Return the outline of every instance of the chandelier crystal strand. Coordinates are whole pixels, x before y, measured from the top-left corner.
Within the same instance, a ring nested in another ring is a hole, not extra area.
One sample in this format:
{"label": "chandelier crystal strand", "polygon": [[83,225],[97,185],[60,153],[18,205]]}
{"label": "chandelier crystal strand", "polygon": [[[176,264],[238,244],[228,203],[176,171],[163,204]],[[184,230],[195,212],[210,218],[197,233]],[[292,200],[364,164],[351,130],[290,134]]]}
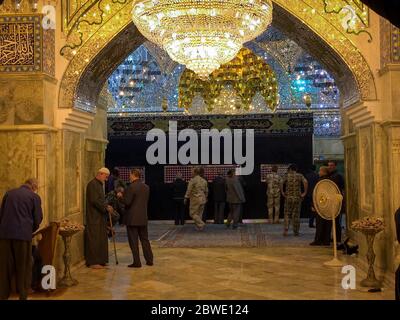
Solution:
{"label": "chandelier crystal strand", "polygon": [[163,48],[174,61],[184,65],[196,73],[202,79],[208,78],[209,74],[234,58],[238,53],[244,43],[260,35],[272,22],[272,2],[267,0],[138,0],[134,1],[132,15],[133,21],[141,33],[148,39]]}

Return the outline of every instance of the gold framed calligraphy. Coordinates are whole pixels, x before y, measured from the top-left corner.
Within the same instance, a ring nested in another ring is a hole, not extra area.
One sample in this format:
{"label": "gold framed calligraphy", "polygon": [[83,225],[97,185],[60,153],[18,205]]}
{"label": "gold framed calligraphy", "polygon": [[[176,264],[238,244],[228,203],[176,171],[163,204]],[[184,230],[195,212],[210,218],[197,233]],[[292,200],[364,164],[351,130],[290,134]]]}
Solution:
{"label": "gold framed calligraphy", "polygon": [[38,72],[42,71],[42,29],[41,27],[42,15],[14,15],[0,16],[0,72]]}

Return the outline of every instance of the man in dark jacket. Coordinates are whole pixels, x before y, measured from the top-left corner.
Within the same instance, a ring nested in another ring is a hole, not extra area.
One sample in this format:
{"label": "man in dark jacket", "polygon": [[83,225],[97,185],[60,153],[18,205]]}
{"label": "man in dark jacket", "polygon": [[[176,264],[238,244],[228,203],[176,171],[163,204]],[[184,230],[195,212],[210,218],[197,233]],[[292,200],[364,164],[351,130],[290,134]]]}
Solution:
{"label": "man in dark jacket", "polygon": [[105,185],[105,190],[106,194],[107,194],[113,191],[119,187],[126,188],[126,184],[120,177],[120,171],[116,168],[115,168],[111,171],[111,175],[108,178],[107,182]]}
{"label": "man in dark jacket", "polygon": [[86,191],[86,205],[85,250],[86,265],[91,268],[98,269],[104,268],[108,262],[108,237],[107,233],[108,217],[108,212],[112,213],[113,209],[110,205],[107,205],[104,192],[104,185],[108,178],[110,173],[107,168],[101,168],[97,173],[96,177],[88,183]]}
{"label": "man in dark jacket", "polygon": [[147,265],[152,266],[153,264],[153,255],[149,239],[148,238],[148,222],[147,209],[149,197],[149,187],[140,180],[140,171],[136,169],[133,169],[130,174],[131,183],[127,188],[123,196],[120,192],[117,196],[121,197],[125,205],[125,215],[124,220],[127,227],[128,239],[133,257],[133,263],[127,267],[140,268],[141,264],[139,253],[139,238],[142,245],[143,253]]}
{"label": "man in dark jacket", "polygon": [[174,181],[172,185],[173,200],[175,205],[176,210],[175,215],[175,225],[180,225],[178,224],[184,225],[185,221],[185,212],[184,197],[186,192],[187,186],[186,182],[183,180],[182,175],[180,172],[178,172]]}
{"label": "man in dark jacket", "polygon": [[[340,191],[343,196],[345,195],[345,184],[343,176],[337,171],[337,165],[336,161],[328,161],[329,176],[328,178],[334,182],[338,187]],[[345,198],[342,203],[341,211],[339,215],[337,216],[335,220],[336,226],[336,233],[337,243],[341,243],[341,239],[342,227],[341,222],[345,207]]]}
{"label": "man in dark jacket", "polygon": [[310,169],[305,175],[305,177],[308,183],[308,188],[307,193],[304,199],[305,207],[307,213],[309,218],[309,226],[310,228],[314,228],[315,213],[312,211],[313,197],[313,192],[316,185],[319,179],[319,175],[315,172],[317,166],[313,165],[312,165]]}
{"label": "man in dark jacket", "polygon": [[[330,242],[332,230],[332,222],[321,217],[315,210],[313,202],[311,202],[312,209],[314,210],[316,218],[316,231],[314,241],[309,245],[316,246],[329,246],[331,241]],[[329,179],[329,170],[327,166],[321,166],[319,170],[319,178],[317,182],[321,181],[325,179]],[[314,187],[315,189],[315,184]]]}
{"label": "man in dark jacket", "polygon": [[227,197],[226,198],[229,205],[229,213],[226,224],[228,228],[230,227],[232,220],[233,222],[232,228],[237,230],[240,217],[240,213],[241,207],[245,201],[245,197],[242,185],[239,180],[239,179],[235,174],[235,170],[232,169],[228,171],[226,182],[226,193]]}
{"label": "man in dark jacket", "polygon": [[38,229],[43,217],[40,197],[36,193],[38,189],[38,183],[36,179],[29,179],[20,188],[14,189],[9,191],[4,195],[0,211],[0,300],[9,298],[11,286],[11,280],[15,270],[16,276],[16,284],[20,299],[23,300],[27,299],[29,289],[31,285],[32,269],[32,248],[31,244],[32,238],[32,233]]}
{"label": "man in dark jacket", "polygon": [[214,223],[217,224],[223,224],[224,222],[224,214],[226,199],[226,189],[225,180],[219,173],[214,179],[212,183],[213,196],[214,206]]}

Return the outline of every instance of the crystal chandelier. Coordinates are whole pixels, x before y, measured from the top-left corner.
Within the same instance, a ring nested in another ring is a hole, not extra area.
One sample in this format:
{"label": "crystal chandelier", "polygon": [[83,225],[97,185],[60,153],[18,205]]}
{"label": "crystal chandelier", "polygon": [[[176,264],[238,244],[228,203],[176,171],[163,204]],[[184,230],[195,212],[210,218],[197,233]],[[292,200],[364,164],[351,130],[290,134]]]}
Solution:
{"label": "crystal chandelier", "polygon": [[235,58],[244,43],[258,36],[268,27],[272,20],[272,0],[143,0],[136,0],[133,5],[132,18],[136,26],[143,35],[151,41],[164,48],[172,59],[195,72],[200,78],[205,79],[216,69]]}

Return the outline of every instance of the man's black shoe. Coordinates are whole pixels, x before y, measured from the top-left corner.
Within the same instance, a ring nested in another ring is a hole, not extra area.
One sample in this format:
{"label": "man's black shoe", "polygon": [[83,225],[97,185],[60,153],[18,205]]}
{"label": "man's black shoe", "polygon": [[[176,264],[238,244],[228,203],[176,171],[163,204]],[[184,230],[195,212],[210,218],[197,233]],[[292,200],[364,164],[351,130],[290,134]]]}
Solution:
{"label": "man's black shoe", "polygon": [[131,264],[127,266],[130,268],[141,268],[141,265],[135,264]]}
{"label": "man's black shoe", "polygon": [[337,245],[337,250],[344,250],[345,249],[345,245],[340,243],[338,244]]}
{"label": "man's black shoe", "polygon": [[146,265],[148,266],[152,266],[155,264],[152,262],[146,262]]}

